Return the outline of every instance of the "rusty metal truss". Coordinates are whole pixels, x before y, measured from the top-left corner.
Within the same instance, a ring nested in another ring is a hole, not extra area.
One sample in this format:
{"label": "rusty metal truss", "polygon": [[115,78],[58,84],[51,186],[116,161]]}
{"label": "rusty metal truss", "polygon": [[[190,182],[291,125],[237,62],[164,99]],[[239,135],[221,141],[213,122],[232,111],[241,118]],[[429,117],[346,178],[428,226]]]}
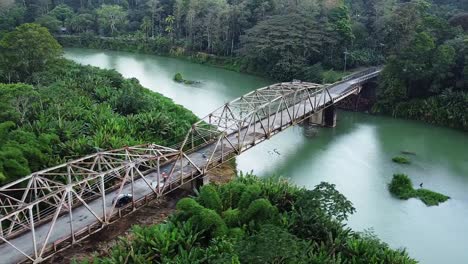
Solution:
{"label": "rusty metal truss", "polygon": [[[7,263],[16,263],[24,260],[37,263],[100,230],[107,225],[142,206],[151,200],[162,196],[205,174],[206,172],[287,128],[330,106],[350,94],[359,92],[361,84],[379,73],[378,69],[329,86],[299,82],[281,83],[255,90],[220,107],[192,126],[184,140],[176,146],[168,147],[151,144],[100,152],[58,166],[34,173],[0,188],[0,258],[4,258],[7,254],[12,254]],[[123,194],[131,195],[131,202],[121,207],[117,206],[118,198]]]}

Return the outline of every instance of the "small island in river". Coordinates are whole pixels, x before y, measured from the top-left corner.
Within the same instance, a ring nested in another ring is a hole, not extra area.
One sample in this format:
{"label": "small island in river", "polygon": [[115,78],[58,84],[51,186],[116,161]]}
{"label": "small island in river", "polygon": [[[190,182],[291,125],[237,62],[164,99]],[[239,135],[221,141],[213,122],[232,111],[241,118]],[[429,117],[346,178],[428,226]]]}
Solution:
{"label": "small island in river", "polygon": [[199,81],[187,80],[183,79],[183,78],[182,74],[178,72],[179,73],[176,73],[174,77],[174,81],[188,85],[193,85],[201,83]]}
{"label": "small island in river", "polygon": [[418,198],[428,206],[438,205],[450,199],[450,197],[430,190],[421,188],[419,189],[414,189],[411,179],[407,175],[403,174],[394,174],[392,180],[389,185],[389,190],[392,194],[400,199],[406,200],[410,198]]}

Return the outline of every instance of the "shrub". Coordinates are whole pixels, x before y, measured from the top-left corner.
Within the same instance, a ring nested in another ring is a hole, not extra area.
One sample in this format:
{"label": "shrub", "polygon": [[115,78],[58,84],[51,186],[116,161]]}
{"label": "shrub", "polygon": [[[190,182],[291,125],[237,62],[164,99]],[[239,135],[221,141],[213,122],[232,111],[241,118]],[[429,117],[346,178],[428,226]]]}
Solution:
{"label": "shrub", "polygon": [[275,207],[271,205],[271,204],[267,199],[261,198],[260,199],[254,200],[250,205],[246,211],[244,213],[243,218],[245,223],[252,221],[256,223],[262,223],[266,222],[271,219],[276,215],[277,215],[277,211]]}
{"label": "shrub", "polygon": [[276,205],[281,212],[290,211],[292,206],[296,200],[300,189],[296,186],[289,183],[286,179],[282,178],[271,177],[269,178],[260,180],[257,184],[261,189],[261,196],[267,198],[271,203]]}
{"label": "shrub", "polygon": [[261,191],[260,186],[256,184],[252,185],[247,186],[246,190],[242,194],[237,207],[241,209],[245,209],[248,208],[251,203],[251,202],[260,197]]}
{"label": "shrub", "polygon": [[179,83],[180,83],[184,82],[184,80],[181,73],[176,73],[174,77],[174,81],[175,81]]}
{"label": "shrub", "polygon": [[247,186],[243,183],[237,181],[239,180],[236,180],[224,185],[220,186],[220,195],[222,199],[224,207],[225,208],[233,208],[238,206],[240,199],[242,195],[245,191]]}
{"label": "shrub", "polygon": [[390,184],[389,185],[389,191],[394,195],[401,199],[408,199],[414,197],[414,190],[412,186],[412,183],[408,176],[404,174],[395,174]]}
{"label": "shrub", "polygon": [[264,225],[259,232],[241,241],[237,244],[237,250],[241,263],[263,264],[264,263],[308,263],[306,253],[309,247],[308,243],[287,232],[287,230],[281,228],[273,225]]}
{"label": "shrub", "polygon": [[202,207],[198,202],[191,198],[183,198],[177,203],[176,207],[178,210],[194,214],[198,212],[203,209],[203,205]]}
{"label": "shrub", "polygon": [[223,212],[222,216],[224,220],[228,227],[236,227],[240,226],[240,210],[236,208],[237,209],[229,209],[224,212]]}
{"label": "shrub", "polygon": [[240,238],[244,237],[245,233],[243,229],[239,227],[234,227],[236,228],[231,228],[228,233],[229,237],[236,239],[240,239]]}
{"label": "shrub", "polygon": [[217,190],[212,186],[214,185],[206,185],[201,188],[199,195],[198,200],[200,204],[207,208],[212,209],[219,213],[221,213],[223,209],[223,206]]}
{"label": "shrub", "polygon": [[195,226],[197,227],[198,231],[203,231],[207,232],[208,238],[220,237],[227,234],[228,229],[225,223],[221,217],[213,210],[204,208],[196,214],[190,219]]}
{"label": "shrub", "polygon": [[344,229],[341,221],[347,220],[348,216],[355,212],[355,209],[350,201],[343,195],[337,191],[334,185],[322,182],[312,190],[303,190],[299,192],[297,200],[294,204],[293,209],[289,214],[288,225],[289,230],[295,235],[304,239],[310,239],[318,243],[327,242],[341,236],[345,236],[350,230]]}
{"label": "shrub", "polygon": [[410,160],[404,157],[400,156],[395,156],[397,157],[394,157],[393,156],[392,161],[399,164],[409,164],[411,163]]}

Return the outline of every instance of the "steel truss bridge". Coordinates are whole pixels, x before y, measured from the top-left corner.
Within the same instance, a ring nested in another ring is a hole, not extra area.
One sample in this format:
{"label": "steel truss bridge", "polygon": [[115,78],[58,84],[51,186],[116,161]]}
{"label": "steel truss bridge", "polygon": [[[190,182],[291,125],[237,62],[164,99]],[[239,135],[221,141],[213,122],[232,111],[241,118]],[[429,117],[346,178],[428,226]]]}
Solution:
{"label": "steel truss bridge", "polygon": [[[168,147],[150,144],[100,152],[76,160],[34,173],[0,188],[0,264],[28,262],[38,263],[109,225],[142,206],[151,200],[162,196],[195,179],[203,177],[206,172],[287,128],[303,121],[315,114],[320,113],[350,95],[359,93],[363,84],[379,75],[381,68],[373,68],[347,77],[343,81],[329,85],[322,85],[301,82],[279,83],[253,91],[222,106],[192,126],[183,142],[173,147]],[[118,209],[114,198],[123,193],[133,194],[133,201],[125,206]],[[165,173],[167,178],[162,180]]]}

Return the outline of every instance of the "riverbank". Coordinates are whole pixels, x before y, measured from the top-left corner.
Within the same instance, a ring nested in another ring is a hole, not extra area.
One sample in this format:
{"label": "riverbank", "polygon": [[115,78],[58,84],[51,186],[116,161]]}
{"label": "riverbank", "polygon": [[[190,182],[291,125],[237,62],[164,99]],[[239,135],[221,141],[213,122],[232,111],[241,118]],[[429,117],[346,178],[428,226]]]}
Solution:
{"label": "riverbank", "polygon": [[[203,52],[191,52],[179,45],[170,43],[167,38],[145,38],[137,39],[133,37],[129,38],[121,37],[104,37],[91,34],[83,34],[79,35],[56,35],[55,37],[62,46],[72,48],[85,48],[107,50],[121,51],[155,55],[175,58],[199,64],[220,68],[236,72],[248,74],[268,78],[272,78],[268,74],[260,69],[256,69],[244,58],[229,56],[219,56]],[[319,71],[314,75],[316,79],[307,81],[322,83],[332,83],[340,80],[346,76],[360,69],[350,69],[345,72],[340,71],[317,69]]]}
{"label": "riverbank", "polygon": [[372,112],[378,114],[382,114],[391,116],[395,118],[400,118],[412,120],[416,120],[439,126],[452,128],[464,131],[468,131],[468,92],[448,92],[440,95],[436,95],[423,99],[414,99],[393,104],[386,103],[383,99],[377,102],[372,108]]}
{"label": "riverbank", "polygon": [[95,36],[91,34],[84,34],[80,35],[55,35],[56,39],[62,46],[72,48],[84,48],[110,50],[149,54],[180,59],[195,63],[216,67],[232,71],[246,73],[266,77],[265,73],[249,69],[247,63],[240,58],[234,57],[223,57],[201,52],[188,52],[183,47],[179,47],[170,43],[166,38],[154,38],[156,39],[144,38],[140,39],[119,37],[120,38]]}

